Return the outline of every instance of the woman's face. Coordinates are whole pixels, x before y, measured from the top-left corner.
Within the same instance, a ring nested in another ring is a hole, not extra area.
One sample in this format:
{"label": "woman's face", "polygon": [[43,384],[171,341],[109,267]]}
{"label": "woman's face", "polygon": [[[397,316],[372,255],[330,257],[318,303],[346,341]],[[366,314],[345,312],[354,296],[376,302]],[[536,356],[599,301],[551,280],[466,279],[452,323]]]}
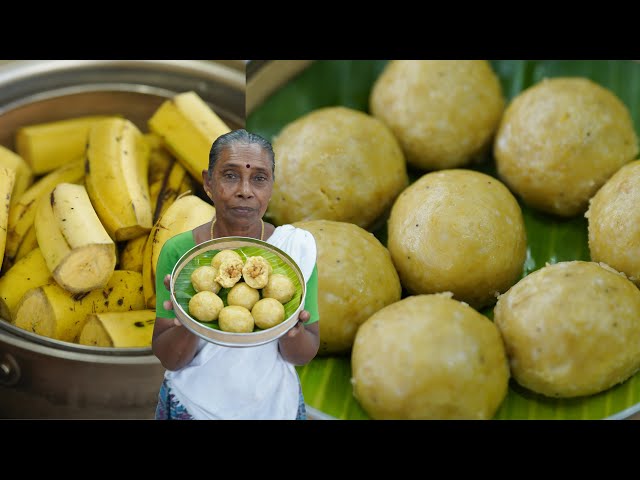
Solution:
{"label": "woman's face", "polygon": [[225,148],[216,162],[211,179],[205,172],[204,177],[204,188],[215,206],[217,219],[231,225],[248,226],[262,218],[266,211],[271,197],[274,179],[272,172],[272,165],[268,153],[257,144],[237,144]]}

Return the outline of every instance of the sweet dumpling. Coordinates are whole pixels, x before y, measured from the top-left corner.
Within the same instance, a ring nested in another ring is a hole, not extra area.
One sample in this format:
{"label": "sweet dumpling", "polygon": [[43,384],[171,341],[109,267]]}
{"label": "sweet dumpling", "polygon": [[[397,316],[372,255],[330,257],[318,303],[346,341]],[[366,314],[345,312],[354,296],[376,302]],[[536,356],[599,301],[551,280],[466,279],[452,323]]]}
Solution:
{"label": "sweet dumpling", "polygon": [[196,292],[205,291],[211,291],[217,294],[221,288],[220,284],[215,281],[218,272],[216,268],[206,265],[197,268],[193,271],[190,277],[191,282]]}
{"label": "sweet dumpling", "polygon": [[224,306],[222,299],[215,293],[205,290],[195,294],[189,301],[188,306],[189,314],[194,318],[200,321],[209,322],[216,320]]}
{"label": "sweet dumpling", "polygon": [[240,333],[251,333],[254,328],[254,320],[249,310],[243,306],[231,305],[223,308],[220,313],[218,319],[220,329],[227,332]]}
{"label": "sweet dumpling", "polygon": [[262,293],[264,298],[273,298],[279,301],[280,303],[285,304],[291,300],[295,293],[295,287],[293,281],[285,275],[276,273],[271,275],[265,287],[263,288]]}
{"label": "sweet dumpling", "polygon": [[213,257],[211,261],[211,266],[218,269],[223,261],[227,260],[232,259],[239,261],[243,263],[242,258],[239,253],[233,250],[229,249],[225,249],[220,251],[215,255]]}
{"label": "sweet dumpling", "polygon": [[273,298],[263,298],[255,304],[251,311],[256,326],[262,329],[267,329],[275,326],[284,321],[285,311],[283,304]]}
{"label": "sweet dumpling", "polygon": [[270,275],[272,271],[272,268],[268,261],[262,256],[252,256],[247,258],[246,262],[242,268],[242,275],[246,283],[251,287],[258,289],[264,288],[267,284]]}
{"label": "sweet dumpling", "polygon": [[215,279],[223,288],[232,288],[242,277],[243,263],[240,258],[229,257],[221,262],[218,270],[218,274]]}
{"label": "sweet dumpling", "polygon": [[251,310],[255,304],[260,298],[260,292],[256,289],[250,286],[245,282],[237,282],[229,291],[227,297],[227,305],[239,305]]}

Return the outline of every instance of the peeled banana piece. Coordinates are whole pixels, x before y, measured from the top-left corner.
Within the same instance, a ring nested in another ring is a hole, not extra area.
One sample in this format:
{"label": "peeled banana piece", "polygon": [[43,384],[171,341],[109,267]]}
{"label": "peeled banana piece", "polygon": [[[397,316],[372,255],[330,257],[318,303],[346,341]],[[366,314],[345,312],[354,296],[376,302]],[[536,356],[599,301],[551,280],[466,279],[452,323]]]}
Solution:
{"label": "peeled banana piece", "polygon": [[5,167],[0,167],[0,268],[2,264],[4,256],[7,237],[7,229],[11,196],[15,181],[15,170]]}
{"label": "peeled banana piece", "polygon": [[117,258],[115,244],[102,225],[94,209],[84,186],[68,183],[61,183],[54,188],[50,195],[39,200],[34,224],[39,245],[48,267],[57,283],[66,290],[73,293],[87,292],[104,286],[114,272]]}
{"label": "peeled banana piece", "polygon": [[86,317],[86,321],[78,339],[79,344],[90,346],[123,348],[150,347],[152,342],[152,337],[156,316],[155,309],[147,309],[122,312],[109,312],[90,314]]}

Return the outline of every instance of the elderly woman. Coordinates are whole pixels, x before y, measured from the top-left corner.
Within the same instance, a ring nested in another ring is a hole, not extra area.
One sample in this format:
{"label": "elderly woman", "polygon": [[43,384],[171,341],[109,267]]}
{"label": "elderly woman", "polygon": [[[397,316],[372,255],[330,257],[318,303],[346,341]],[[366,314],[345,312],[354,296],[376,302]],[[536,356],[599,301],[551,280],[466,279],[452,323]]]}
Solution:
{"label": "elderly woman", "polygon": [[[319,318],[317,304],[316,240],[309,232],[289,225],[276,227],[262,220],[271,197],[275,174],[274,152],[270,143],[261,137],[241,129],[219,136],[211,147],[208,170],[202,171],[204,189],[217,211],[212,221],[169,239],[163,247],[157,263],[157,279],[166,287],[157,289],[156,316],[152,347],[155,354],[167,370],[161,387],[156,419],[304,419],[306,415],[301,388],[295,365],[304,365],[313,359],[319,348]],[[176,320],[168,290],[169,274],[180,257],[189,249],[210,239],[228,236],[241,236],[261,239],[281,249],[291,256],[301,268],[306,284],[305,308],[300,312],[297,325],[276,341],[253,347],[227,347],[208,342],[191,333]]]}

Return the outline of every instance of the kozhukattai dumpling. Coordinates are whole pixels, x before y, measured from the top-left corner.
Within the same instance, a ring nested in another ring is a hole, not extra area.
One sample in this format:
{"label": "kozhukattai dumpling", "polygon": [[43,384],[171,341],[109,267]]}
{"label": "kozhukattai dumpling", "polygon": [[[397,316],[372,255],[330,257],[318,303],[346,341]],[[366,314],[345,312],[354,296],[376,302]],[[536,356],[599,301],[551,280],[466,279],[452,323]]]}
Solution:
{"label": "kozhukattai dumpling", "polygon": [[220,284],[215,281],[217,274],[217,269],[208,265],[206,265],[195,268],[190,277],[191,282],[196,292],[205,291],[211,291],[217,294],[221,288]]}
{"label": "kozhukattai dumpling", "polygon": [[292,280],[287,275],[276,273],[270,276],[266,286],[263,288],[262,293],[263,298],[274,298],[284,305],[291,300],[295,294],[295,286]]}
{"label": "kozhukattai dumpling", "polygon": [[593,261],[606,263],[613,268],[627,275],[630,280],[640,287],[640,159],[626,165],[616,172],[602,187],[590,201],[589,209],[585,215],[588,220],[588,233],[590,256]]}
{"label": "kozhukattai dumpling", "polygon": [[255,304],[251,311],[256,326],[262,329],[267,329],[277,325],[284,321],[285,311],[283,304],[273,298],[263,298]]}
{"label": "kozhukattai dumpling", "polygon": [[595,394],[608,389],[626,380],[640,369],[640,290],[622,274],[603,264],[581,261],[566,261],[544,267],[526,276],[499,298],[494,311],[494,321],[503,338],[513,377],[520,385],[534,392],[551,397],[575,397]]}
{"label": "kozhukattai dumpling", "polygon": [[260,298],[260,293],[257,289],[250,286],[244,282],[238,282],[230,289],[227,295],[227,305],[239,305],[251,310],[256,303]]}
{"label": "kozhukattai dumpling", "polygon": [[249,310],[243,306],[235,305],[223,307],[218,317],[218,322],[221,330],[228,332],[239,333],[251,333],[254,328],[254,319]]}
{"label": "kozhukattai dumpling", "polygon": [[232,288],[242,277],[243,262],[238,258],[228,257],[221,262],[218,270],[218,274],[215,279],[223,288]]}
{"label": "kozhukattai dumpling", "polygon": [[268,261],[262,256],[249,256],[246,260],[242,269],[242,275],[247,285],[256,289],[261,289],[268,283],[269,276],[272,272],[272,267]]}
{"label": "kozhukattai dumpling", "polygon": [[495,303],[497,296],[505,291],[521,278],[526,257],[527,244],[524,220],[520,207],[515,197],[498,179],[476,171],[464,169],[448,169],[425,174],[403,192],[393,206],[388,223],[388,248],[403,285],[411,294],[426,294],[450,291],[456,299],[465,302],[478,309]]}
{"label": "kozhukattai dumpling", "polygon": [[240,254],[234,250],[228,249],[224,249],[215,254],[211,261],[211,266],[218,269],[223,261],[231,259],[239,261],[242,263],[244,263],[242,258]]}
{"label": "kozhukattai dumpling", "polygon": [[520,93],[507,108],[501,121],[494,143],[494,154],[499,177],[529,206],[556,215],[568,217],[584,213],[587,209],[589,200],[614,173],[625,164],[635,159],[638,152],[638,139],[629,109],[612,91],[586,78],[573,77],[545,79]]}
{"label": "kozhukattai dumpling", "polygon": [[387,306],[373,314],[359,329],[356,335],[351,356],[353,394],[360,404],[373,419],[466,419],[479,420],[492,419],[508,392],[509,369],[501,336],[492,321],[467,305],[442,294],[411,296]]}
{"label": "kozhukattai dumpling", "polygon": [[189,301],[188,306],[189,314],[194,318],[200,321],[209,322],[216,320],[224,306],[222,299],[215,293],[211,291],[204,290],[195,294]]}

